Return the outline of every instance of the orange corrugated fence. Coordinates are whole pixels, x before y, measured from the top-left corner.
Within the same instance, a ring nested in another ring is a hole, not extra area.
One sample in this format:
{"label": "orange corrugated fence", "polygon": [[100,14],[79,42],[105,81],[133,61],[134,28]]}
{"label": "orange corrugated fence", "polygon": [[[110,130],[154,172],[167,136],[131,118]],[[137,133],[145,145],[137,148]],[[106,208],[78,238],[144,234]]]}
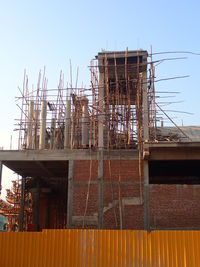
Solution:
{"label": "orange corrugated fence", "polygon": [[141,266],[145,267],[149,266],[156,267],[171,267],[175,266],[182,267],[196,267],[200,266],[200,231],[153,231],[149,233],[145,231],[129,230],[45,230],[41,232],[5,233],[0,233],[0,266],[3,267],[37,267],[42,267],[87,266],[100,266],[107,267],[111,266],[116,267],[122,266],[129,267]]}

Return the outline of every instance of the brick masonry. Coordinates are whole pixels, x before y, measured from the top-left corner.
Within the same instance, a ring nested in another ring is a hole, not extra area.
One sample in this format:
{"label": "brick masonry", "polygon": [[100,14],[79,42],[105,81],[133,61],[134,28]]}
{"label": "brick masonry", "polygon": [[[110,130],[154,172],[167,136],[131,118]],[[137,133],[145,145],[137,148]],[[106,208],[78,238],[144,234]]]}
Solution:
{"label": "brick masonry", "polygon": [[[103,229],[144,229],[144,214],[143,191],[143,178],[139,176],[139,162],[136,160],[104,160],[103,198]],[[149,204],[150,210],[150,229],[195,229],[200,227],[200,185],[152,184],[149,186],[150,200]],[[83,160],[74,162],[73,192],[72,219],[72,228],[97,228],[98,224],[98,161],[91,161]],[[64,192],[67,192],[67,188],[63,188],[63,192],[58,199],[57,196],[40,195],[39,216],[39,229],[48,228],[64,228],[66,224],[66,204],[63,198]]]}
{"label": "brick masonry", "polygon": [[[103,196],[103,227],[106,229],[120,229],[120,222],[121,220],[123,229],[144,229],[144,223],[143,188],[143,178],[139,179],[139,164],[137,160],[104,160],[104,167]],[[200,185],[181,185],[153,184],[149,186],[150,194],[150,227],[158,229],[197,228],[200,226]],[[72,214],[73,218],[73,228],[97,228],[98,216],[98,161],[87,161],[83,160],[74,162],[74,181],[73,204]],[[91,182],[89,188],[88,185],[89,178]]]}
{"label": "brick masonry", "polygon": [[200,185],[168,185],[150,185],[150,222],[152,228],[167,228],[172,229],[188,228],[188,229],[200,227]]}
{"label": "brick masonry", "polygon": [[[105,229],[118,229],[121,227],[124,229],[143,229],[144,212],[143,207],[143,202],[142,198],[143,192],[143,179],[139,177],[139,165],[138,160],[104,160],[103,200],[103,224]],[[97,228],[98,216],[98,161],[89,161],[83,160],[74,162],[74,181],[73,200],[72,217],[73,227],[76,228],[86,227]],[[88,182],[90,179],[90,184],[88,187]]]}

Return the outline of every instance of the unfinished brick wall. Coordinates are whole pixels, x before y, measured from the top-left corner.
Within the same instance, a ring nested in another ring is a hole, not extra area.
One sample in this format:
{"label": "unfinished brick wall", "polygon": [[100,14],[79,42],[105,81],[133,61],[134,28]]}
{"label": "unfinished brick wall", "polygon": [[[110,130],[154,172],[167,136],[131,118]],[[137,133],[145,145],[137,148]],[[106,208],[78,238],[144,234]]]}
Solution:
{"label": "unfinished brick wall", "polygon": [[[120,227],[128,229],[142,229],[144,217],[142,194],[143,196],[143,190],[142,179],[140,182],[139,171],[139,164],[137,160],[104,160],[104,170],[103,193],[103,227],[106,229],[119,229]],[[89,161],[84,160],[80,161],[74,161],[74,183],[73,196],[72,219],[73,227],[78,228],[84,227],[97,228],[98,218],[98,161]],[[88,191],[88,183],[89,179],[91,180]]]}
{"label": "unfinished brick wall", "polygon": [[156,228],[198,228],[200,225],[200,185],[157,185],[153,184],[155,185],[150,185],[150,217],[151,227]]}
{"label": "unfinished brick wall", "polygon": [[[143,182],[143,178],[139,176],[139,164],[137,160],[104,160],[103,198],[103,229],[144,229],[144,224]],[[151,229],[160,229],[199,228],[200,224],[200,185],[151,184],[149,187],[150,193],[150,225]],[[74,161],[73,185],[72,228],[98,228],[98,161],[80,160],[82,161]],[[49,195],[48,201],[43,195],[40,196],[39,217],[39,229],[45,228],[47,220],[47,202],[49,207],[48,224],[48,228],[63,228],[66,224],[66,214],[67,208],[62,195],[58,196]],[[68,192],[65,187],[63,192]],[[90,185],[88,184],[90,179]]]}

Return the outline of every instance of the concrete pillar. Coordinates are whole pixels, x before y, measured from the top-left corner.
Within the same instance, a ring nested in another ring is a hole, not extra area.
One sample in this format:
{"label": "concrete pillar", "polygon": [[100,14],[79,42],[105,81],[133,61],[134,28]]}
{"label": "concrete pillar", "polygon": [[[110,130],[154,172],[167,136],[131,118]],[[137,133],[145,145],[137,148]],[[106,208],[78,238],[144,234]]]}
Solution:
{"label": "concrete pillar", "polygon": [[147,73],[146,71],[142,73],[142,79],[143,95],[143,136],[144,142],[148,142],[149,140],[149,115],[148,104],[148,100],[147,83]]}
{"label": "concrete pillar", "polygon": [[82,109],[82,123],[81,127],[82,131],[82,147],[87,147],[89,144],[89,127],[88,129],[89,121],[88,105],[88,101],[86,98],[83,102]]}
{"label": "concrete pillar", "polygon": [[33,204],[32,210],[33,218],[34,231],[38,231],[39,229],[39,219],[38,215],[39,207],[39,187],[35,188],[32,188],[31,191],[32,196]]}
{"label": "concrete pillar", "polygon": [[[149,141],[149,122],[148,105],[147,78],[147,73],[146,71],[142,73],[143,101],[143,139],[144,143],[143,148],[144,151],[142,152],[148,153],[148,146],[147,142]],[[144,186],[144,230],[145,228],[148,232],[150,229],[150,205],[149,200],[150,202],[149,191],[149,171],[148,160],[144,160],[143,162],[143,166]]]}
{"label": "concrete pillar", "polygon": [[104,167],[103,160],[103,150],[99,150],[98,155],[98,229],[102,229],[103,227],[103,173],[104,175],[103,168]]}
{"label": "concrete pillar", "polygon": [[40,134],[39,145],[39,149],[43,149],[45,148],[45,144],[46,130],[46,125],[47,109],[47,101],[43,100],[41,103],[41,111],[40,128]]}
{"label": "concrete pillar", "polygon": [[71,131],[70,146],[72,150],[74,147],[74,114],[72,114],[71,121]]}
{"label": "concrete pillar", "polygon": [[143,167],[144,185],[144,229],[148,231],[150,231],[150,200],[149,183],[149,167],[148,162],[149,161],[145,160],[143,162]]}
{"label": "concrete pillar", "polygon": [[104,111],[104,74],[102,73],[100,73],[99,88],[98,102],[99,102],[98,119],[98,147],[102,149],[104,148],[104,116],[105,118]]}
{"label": "concrete pillar", "polygon": [[70,141],[71,125],[71,100],[67,100],[66,103],[65,118],[65,122],[64,139],[64,147],[65,149],[70,148]]}
{"label": "concrete pillar", "polygon": [[69,228],[69,230],[72,226],[72,213],[73,197],[73,180],[74,166],[74,162],[73,160],[69,160],[68,165],[68,182],[67,199],[67,228]]}
{"label": "concrete pillar", "polygon": [[33,129],[33,149],[38,149],[39,147],[39,137],[37,131],[38,131],[39,121],[39,111],[37,108],[35,111],[34,109],[33,116],[34,120]]}
{"label": "concrete pillar", "polygon": [[[102,229],[103,227],[103,174],[104,176],[103,169],[103,165],[104,167],[103,160],[104,138],[104,121],[105,117],[104,92],[104,73],[102,72],[100,73],[99,86],[99,91],[98,100],[99,104],[98,115],[98,149],[99,147],[98,156],[98,229]],[[99,60],[99,65],[104,65],[103,60]]]}
{"label": "concrete pillar", "polygon": [[50,149],[53,149],[54,147],[54,140],[55,136],[56,122],[56,118],[52,118],[51,121],[51,129],[50,144]]}
{"label": "concrete pillar", "polygon": [[24,213],[24,209],[25,193],[25,177],[22,177],[21,182],[21,194],[20,205],[19,220],[19,231],[21,231],[22,233],[23,229]]}
{"label": "concrete pillar", "polygon": [[27,149],[33,149],[33,121],[34,105],[34,101],[29,101],[28,116],[28,120],[27,135]]}

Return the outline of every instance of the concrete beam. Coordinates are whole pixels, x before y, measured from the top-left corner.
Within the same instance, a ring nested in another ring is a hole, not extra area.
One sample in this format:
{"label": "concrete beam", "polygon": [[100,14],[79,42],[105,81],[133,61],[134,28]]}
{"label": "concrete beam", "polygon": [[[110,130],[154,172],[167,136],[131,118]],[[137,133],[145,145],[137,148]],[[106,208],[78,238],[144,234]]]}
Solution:
{"label": "concrete beam", "polygon": [[74,216],[72,217],[72,221],[73,225],[75,225],[82,226],[83,220],[83,219],[85,220],[85,224],[88,226],[89,225],[94,226],[92,225],[97,225],[98,221],[98,219],[96,215],[92,215],[90,216]]}
{"label": "concrete beam", "polygon": [[198,148],[194,148],[184,147],[186,148],[177,147],[169,148],[165,147],[161,148],[162,147],[156,149],[152,149],[150,148],[149,160],[189,160],[200,160],[200,149]]}
{"label": "concrete beam", "polygon": [[[90,159],[94,160],[98,160],[98,153],[95,151],[88,149],[72,149],[74,150],[68,149],[56,149],[54,150],[1,150],[0,153],[0,161],[10,161],[31,161],[35,160],[40,161],[67,161],[71,159],[72,160],[90,160]],[[104,150],[104,160],[110,159],[113,160],[137,160],[138,158],[138,151],[135,149],[131,149],[127,150],[123,149],[121,150]]]}

